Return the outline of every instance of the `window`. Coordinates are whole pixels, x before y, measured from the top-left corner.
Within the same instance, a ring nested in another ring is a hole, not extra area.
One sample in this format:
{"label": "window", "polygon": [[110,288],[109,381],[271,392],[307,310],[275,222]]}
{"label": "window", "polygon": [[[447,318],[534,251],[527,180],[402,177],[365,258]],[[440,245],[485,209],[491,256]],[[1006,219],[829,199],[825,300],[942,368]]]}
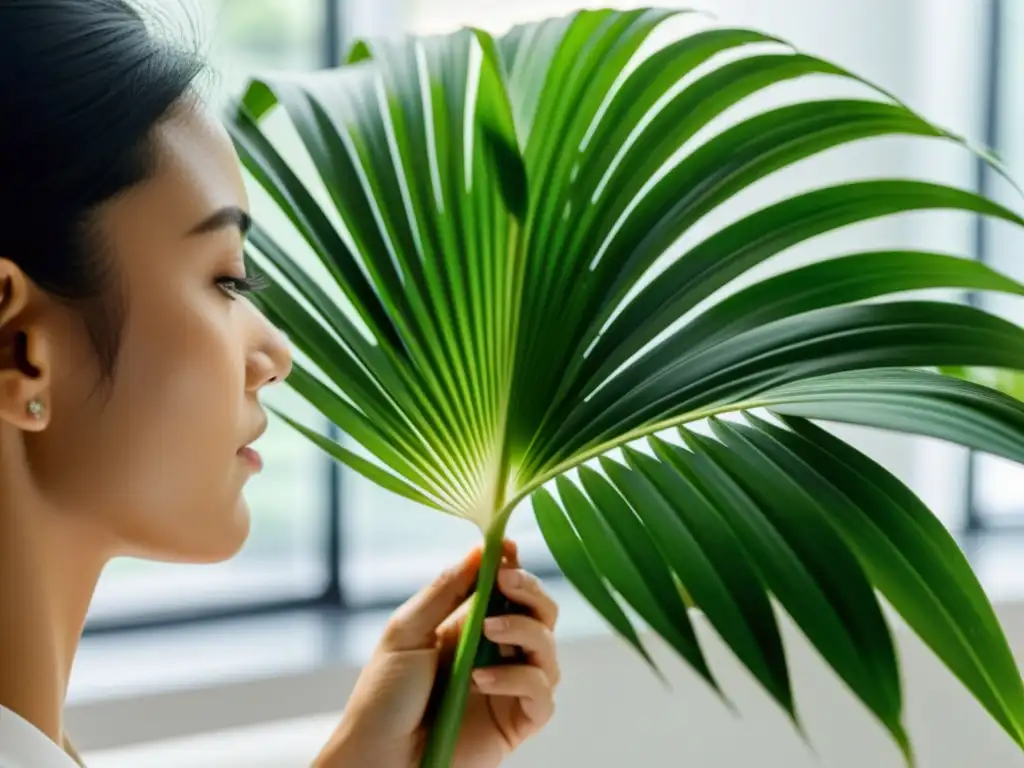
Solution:
{"label": "window", "polygon": [[[225,563],[204,566],[156,563],[126,558],[112,562],[100,581],[89,618],[89,626],[135,623],[140,620],[229,609],[260,603],[284,602],[315,598],[323,593],[330,573],[327,557],[331,507],[330,462],[319,450],[284,424],[274,421],[256,447],[265,455],[265,471],[251,481],[245,492],[253,512],[251,535],[240,555]],[[240,90],[251,73],[264,69],[312,69],[322,64],[330,41],[326,39],[327,3],[321,0],[155,0],[161,9],[168,10],[175,29],[180,20],[173,15],[183,9],[188,12],[187,25],[199,20],[204,45],[214,74],[204,84],[206,95],[215,104]],[[284,386],[269,392],[266,401],[316,423],[303,403]],[[259,201],[254,199],[255,216],[260,217]]]}
{"label": "window", "polygon": [[[269,430],[256,446],[266,458],[264,472],[250,482],[245,493],[252,509],[252,534],[241,553],[228,562],[202,566],[158,563],[126,558],[112,562],[99,583],[86,631],[227,614],[313,604],[349,608],[393,604],[403,599],[480,540],[480,533],[469,523],[418,506],[378,487],[354,472],[334,464],[310,442],[273,418]],[[343,4],[351,21],[354,11],[378,17],[377,35],[397,31],[396,18],[360,0],[345,5],[344,0],[147,0],[174,20],[183,8],[187,12],[186,27],[198,24],[213,73],[203,84],[207,98],[216,105],[239,93],[252,73],[279,70],[311,70],[340,59],[338,31]],[[248,185],[254,215],[315,276],[324,272],[309,249],[257,185]],[[526,503],[513,516],[508,533],[519,542],[525,563],[538,573],[552,572],[553,564]],[[328,426],[286,386],[270,389],[264,399],[312,426]],[[300,142],[282,114],[267,117],[267,133],[287,158]],[[311,166],[295,167],[315,195],[326,195]],[[479,20],[458,11],[454,24]],[[414,11],[412,31],[426,31]],[[429,16],[437,16],[437,4],[431,5]]]}
{"label": "window", "polygon": [[[472,546],[480,540],[480,534],[472,524],[437,512],[385,491],[353,472],[346,471],[343,475],[341,510],[343,552],[341,581],[349,604],[386,602],[415,590],[446,565],[453,564]],[[517,541],[524,564],[536,573],[550,570],[553,565],[527,501],[513,513],[506,534]]]}
{"label": "window", "polygon": [[[355,608],[393,603],[402,599],[480,539],[472,524],[420,507],[331,462],[319,450],[282,424],[274,421],[259,446],[266,457],[266,469],[246,490],[253,512],[253,532],[243,551],[229,562],[206,566],[169,565],[124,558],[110,565],[99,586],[88,626],[135,624],[148,618],[187,617],[308,604]],[[340,31],[350,36],[438,33],[471,23],[499,33],[513,24],[595,5],[584,0],[528,0],[516,3],[453,0],[143,0],[175,13],[184,7],[200,27],[215,75],[205,83],[208,96],[216,103],[239,91],[250,74],[268,70],[308,70],[340,60]],[[996,0],[992,70],[996,88],[989,143],[994,144],[1015,178],[1024,178],[1024,101],[1017,97],[1024,85],[1024,50],[1010,43],[1024,37],[1024,4]],[[1024,520],[1024,469],[996,457],[973,456],[969,522],[976,529]],[[1019,258],[1024,235],[1006,225],[987,223],[978,229],[978,253],[996,268],[1024,281],[1024,267]],[[514,513],[508,534],[519,542],[527,566],[543,574],[555,570],[527,503]],[[315,273],[319,266],[297,236],[254,184],[250,187],[255,216]],[[318,418],[286,388],[275,388],[266,399],[316,426]],[[984,297],[986,307],[1015,320],[1024,320],[1024,303],[1003,297]],[[1014,206],[1018,198],[990,172],[983,177],[985,192]],[[297,143],[283,119],[272,115],[277,142]],[[637,7],[645,3],[630,1],[618,7]],[[304,170],[315,189],[312,169]]]}
{"label": "window", "polygon": [[[1024,51],[1018,43],[1024,36],[1024,6],[1018,2],[994,2],[995,39],[989,48],[992,58],[993,94],[987,143],[995,147],[1012,177],[1018,181],[1024,177],[1024,101],[1020,96],[1024,87]],[[972,460],[972,528],[983,529],[1020,523],[1024,518],[1024,468],[1007,460],[986,455],[975,455]],[[1024,233],[1012,226],[986,222],[979,233],[979,256],[995,269],[1024,282],[1024,263],[1020,260],[1024,245]],[[1017,298],[991,294],[984,297],[983,306],[1017,323],[1024,323],[1024,304]],[[983,174],[984,191],[1015,210],[1020,208],[1020,196],[993,172]]]}
{"label": "window", "polygon": [[199,4],[212,64],[219,74],[219,89],[222,94],[236,94],[252,74],[271,70],[312,70],[326,63],[330,45],[326,37],[329,20],[326,13],[328,3],[323,0],[200,0]]}
{"label": "window", "polygon": [[710,8],[711,3],[688,3],[677,0],[663,0],[659,2],[646,2],[642,0],[622,0],[612,3],[589,0],[528,0],[517,2],[502,2],[498,0],[405,0],[405,27],[407,31],[419,34],[432,34],[446,32],[462,26],[479,26],[491,32],[500,34],[513,25],[571,13],[582,8],[594,8],[613,7],[619,10],[626,10],[650,6],[669,7],[698,7]]}

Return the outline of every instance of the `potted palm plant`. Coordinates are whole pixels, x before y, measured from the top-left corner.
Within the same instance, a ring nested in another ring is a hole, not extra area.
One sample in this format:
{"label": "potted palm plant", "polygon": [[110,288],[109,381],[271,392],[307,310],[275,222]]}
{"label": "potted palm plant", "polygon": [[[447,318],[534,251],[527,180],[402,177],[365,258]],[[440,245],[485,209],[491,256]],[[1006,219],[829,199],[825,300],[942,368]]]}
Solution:
{"label": "potted palm plant", "polygon": [[[283,413],[281,417],[334,457],[395,493],[478,525],[486,542],[478,586],[423,765],[447,766],[459,727],[507,519],[527,499],[560,570],[621,636],[647,657],[624,603],[714,686],[688,612],[697,607],[778,704],[797,720],[786,661],[770,598],[774,597],[910,758],[895,651],[878,597],[887,600],[1016,742],[1024,747],[1024,686],[991,605],[953,539],[910,490],[880,466],[813,422],[846,422],[941,438],[1024,461],[1024,406],[992,389],[935,372],[938,365],[1024,369],[1024,329],[968,305],[892,297],[915,289],[946,288],[1023,294],[1024,286],[978,263],[949,254],[895,249],[851,253],[781,272],[728,292],[735,280],[792,246],[851,224],[909,211],[953,209],[1024,225],[1019,214],[972,192],[923,181],[883,178],[815,188],[746,215],[667,260],[669,249],[701,219],[774,172],[848,142],[897,134],[964,143],[877,88],[872,97],[807,99],[749,116],[679,156],[684,145],[727,109],[775,84],[817,74],[865,83],[852,73],[752,29],[708,28],[655,47],[651,35],[678,11],[586,11],[516,27],[498,37],[474,28],[440,36],[357,44],[346,66],[330,71],[254,79],[229,113],[230,130],[246,168],[315,254],[329,280],[314,279],[266,227],[254,227],[248,254],[272,279],[257,303],[291,338],[302,356],[288,383],[360,447],[358,452]],[[277,106],[287,116],[304,150],[285,156],[263,130]],[[320,189],[316,195],[296,168],[311,161]]]}

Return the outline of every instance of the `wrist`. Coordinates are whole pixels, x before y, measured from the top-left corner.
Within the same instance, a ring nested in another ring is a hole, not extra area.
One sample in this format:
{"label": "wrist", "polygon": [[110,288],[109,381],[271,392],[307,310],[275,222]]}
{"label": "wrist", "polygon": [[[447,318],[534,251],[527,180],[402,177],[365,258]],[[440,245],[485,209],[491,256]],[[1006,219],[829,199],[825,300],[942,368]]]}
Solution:
{"label": "wrist", "polygon": [[328,742],[312,764],[310,768],[416,768],[415,764],[411,762],[401,745],[381,743],[382,739],[374,737],[370,729],[360,727],[347,716],[343,716],[341,721]]}
{"label": "wrist", "polygon": [[353,747],[352,733],[347,718],[344,714],[341,721],[321,751],[311,764],[311,768],[359,768],[360,763],[356,761],[358,756]]}

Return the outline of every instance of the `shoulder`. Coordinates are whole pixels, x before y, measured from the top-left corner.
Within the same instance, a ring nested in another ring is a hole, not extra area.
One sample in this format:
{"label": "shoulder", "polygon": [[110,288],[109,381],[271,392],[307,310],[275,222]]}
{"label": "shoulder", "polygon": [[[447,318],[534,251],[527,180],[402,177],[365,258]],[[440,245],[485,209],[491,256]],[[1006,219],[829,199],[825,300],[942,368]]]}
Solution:
{"label": "shoulder", "polygon": [[31,724],[10,710],[0,706],[0,768],[77,768],[73,760],[56,744]]}

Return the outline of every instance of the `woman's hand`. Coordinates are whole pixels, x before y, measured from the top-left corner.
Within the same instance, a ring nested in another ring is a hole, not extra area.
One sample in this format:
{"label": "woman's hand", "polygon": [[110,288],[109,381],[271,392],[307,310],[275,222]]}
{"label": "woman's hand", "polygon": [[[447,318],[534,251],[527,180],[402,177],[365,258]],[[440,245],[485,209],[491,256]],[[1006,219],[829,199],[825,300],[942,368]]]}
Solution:
{"label": "woman's hand", "polygon": [[[423,753],[430,725],[428,713],[436,703],[435,682],[441,681],[456,647],[482,555],[478,548],[399,608],[389,622],[382,639],[360,677],[339,726],[315,764],[319,768],[416,768]],[[494,768],[526,739],[544,727],[552,716],[559,671],[553,634],[558,608],[535,577],[519,569],[515,546],[507,541],[497,586],[509,599],[527,608],[531,615],[510,615],[486,622],[484,635],[504,647],[518,646],[525,651],[527,663],[476,670],[452,768]]]}

